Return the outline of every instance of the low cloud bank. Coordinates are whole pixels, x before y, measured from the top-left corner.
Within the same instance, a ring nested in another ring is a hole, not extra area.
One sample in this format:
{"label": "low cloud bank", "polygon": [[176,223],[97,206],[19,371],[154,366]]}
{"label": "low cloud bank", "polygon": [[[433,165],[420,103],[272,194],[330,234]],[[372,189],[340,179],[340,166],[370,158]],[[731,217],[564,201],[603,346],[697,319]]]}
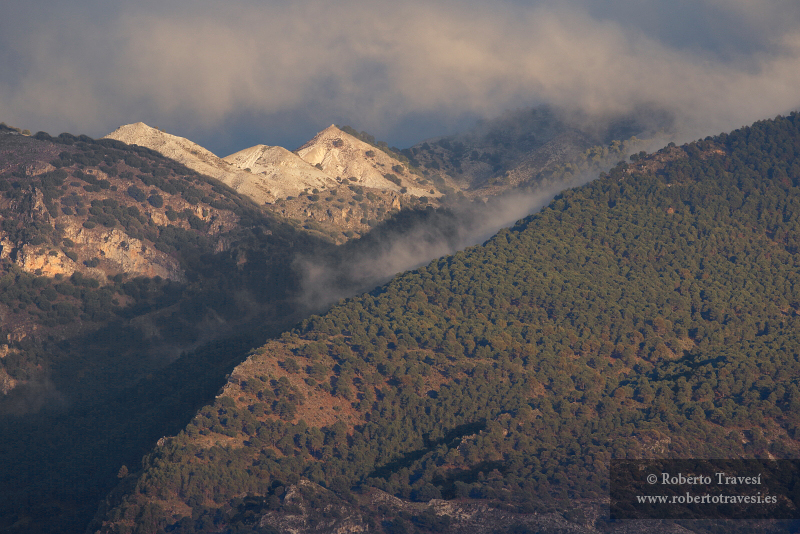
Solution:
{"label": "low cloud bank", "polygon": [[[416,139],[443,134],[462,117],[494,116],[509,108],[547,103],[595,113],[621,113],[638,106],[657,105],[673,111],[683,140],[714,134],[792,109],[800,104],[796,90],[800,77],[800,12],[797,2],[776,2],[754,8],[751,2],[700,1],[679,7],[665,0],[648,3],[646,11],[625,0],[550,2],[491,2],[413,1],[405,3],[301,0],[292,4],[235,0],[219,5],[178,0],[164,4],[101,6],[88,2],[30,4],[14,1],[0,24],[0,101],[4,121],[25,128],[103,135],[121,124],[140,120],[197,140],[222,153],[261,142],[273,144],[309,136],[313,131],[332,122],[353,124],[397,145],[396,139]],[[409,116],[437,118],[418,130]]]}

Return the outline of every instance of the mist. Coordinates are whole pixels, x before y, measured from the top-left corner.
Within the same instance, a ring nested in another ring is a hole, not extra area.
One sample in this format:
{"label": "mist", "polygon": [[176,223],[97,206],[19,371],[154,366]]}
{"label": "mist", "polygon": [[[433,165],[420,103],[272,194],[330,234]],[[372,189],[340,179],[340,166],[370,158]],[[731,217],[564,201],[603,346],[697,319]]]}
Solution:
{"label": "mist", "polygon": [[350,124],[402,148],[429,137],[453,133],[469,121],[497,116],[506,109],[550,104],[594,114],[623,113],[640,106],[660,105],[674,114],[680,142],[711,135],[795,109],[800,102],[796,89],[800,77],[800,5],[787,0],[764,2],[701,0],[695,2],[606,0],[456,2],[445,0],[405,3],[301,0],[290,4],[236,0],[224,3],[178,1],[109,5],[83,0],[68,3],[10,1],[0,22],[0,119],[21,128],[102,136],[124,123],[141,121],[195,141],[222,156],[259,143],[296,148],[330,123]]}
{"label": "mist", "polygon": [[[504,156],[512,172],[519,163],[520,184],[494,196],[479,188],[471,191],[472,200],[452,196],[446,199],[443,208],[420,211],[403,211],[373,228],[361,238],[340,246],[332,253],[302,255],[295,260],[293,269],[301,275],[300,291],[297,300],[305,314],[322,312],[338,301],[372,289],[404,271],[415,269],[435,259],[484,242],[499,231],[542,209],[557,195],[567,189],[579,187],[595,179],[635,152],[654,152],[678,138],[673,116],[665,110],[652,107],[623,115],[605,114],[601,115],[548,107],[544,109],[510,111],[489,121],[482,121],[460,134],[447,138],[452,143],[461,143],[484,150],[499,131],[516,150],[506,150]],[[601,159],[579,162],[577,157],[567,156],[556,167],[543,166],[539,172],[523,167],[529,152],[518,147],[531,146],[530,150],[540,150],[563,135],[575,135],[596,147],[622,141],[621,152],[609,151]],[[567,162],[571,164],[571,172],[554,171]]]}
{"label": "mist", "polygon": [[[489,239],[501,229],[509,226],[546,206],[558,194],[566,189],[580,186],[596,178],[600,169],[572,176],[569,180],[544,182],[530,191],[516,190],[507,194],[490,198],[486,201],[464,202],[439,210],[430,209],[397,232],[377,232],[377,236],[369,235],[363,238],[364,243],[354,243],[342,246],[344,252],[334,257],[299,257],[294,267],[302,274],[301,290],[298,302],[307,313],[320,313],[338,301],[372,289],[399,273],[420,267],[435,259],[484,242]],[[614,165],[605,161],[604,170]]]}

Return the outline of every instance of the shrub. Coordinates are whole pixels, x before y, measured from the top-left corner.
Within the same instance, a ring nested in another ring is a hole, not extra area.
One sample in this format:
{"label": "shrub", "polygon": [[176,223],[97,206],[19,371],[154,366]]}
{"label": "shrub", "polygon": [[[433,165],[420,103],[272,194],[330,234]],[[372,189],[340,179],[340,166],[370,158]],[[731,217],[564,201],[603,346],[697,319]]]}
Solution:
{"label": "shrub", "polygon": [[387,173],[383,175],[386,179],[397,185],[401,185],[401,180],[395,175],[391,173]]}
{"label": "shrub", "polygon": [[144,191],[136,186],[129,186],[126,193],[138,202],[144,202],[147,197]]}
{"label": "shrub", "polygon": [[283,367],[289,372],[293,374],[299,372],[300,368],[296,361],[292,358],[287,358],[283,363]]}

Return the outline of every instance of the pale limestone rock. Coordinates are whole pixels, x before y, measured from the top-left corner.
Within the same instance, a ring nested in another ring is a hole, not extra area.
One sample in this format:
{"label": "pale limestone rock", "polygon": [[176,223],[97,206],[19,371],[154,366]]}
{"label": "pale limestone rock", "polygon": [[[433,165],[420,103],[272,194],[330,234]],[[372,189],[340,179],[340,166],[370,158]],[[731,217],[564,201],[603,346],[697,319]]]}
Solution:
{"label": "pale limestone rock", "polygon": [[28,176],[37,176],[45,173],[50,172],[56,169],[54,166],[49,163],[41,161],[36,161],[26,166],[25,171]]}
{"label": "pale limestone rock", "polygon": [[125,125],[104,137],[114,139],[127,143],[147,147],[181,163],[187,167],[200,173],[217,179],[236,190],[248,196],[259,204],[276,199],[266,189],[260,185],[258,177],[227,162],[206,149],[184,138],[168,134],[140,122],[133,124]]}
{"label": "pale limestone rock", "polygon": [[146,213],[149,218],[158,226],[166,226],[170,224],[170,222],[166,215],[158,211],[152,210],[148,210]]}
{"label": "pale limestone rock", "polygon": [[[332,125],[317,134],[313,139],[297,150],[297,154],[311,165],[319,164],[328,175],[334,177],[349,178],[354,177],[358,185],[379,189],[399,192],[402,186],[407,188],[407,194],[415,196],[434,196],[429,191],[419,187],[399,161],[377,148],[354,137]],[[383,176],[388,173],[395,174],[401,181],[401,185],[395,184]],[[404,168],[403,172],[397,172],[391,169],[398,164]]]}
{"label": "pale limestone rock", "polygon": [[241,169],[249,169],[254,174],[260,177],[261,183],[276,198],[285,198],[289,196],[298,196],[306,190],[310,191],[314,189],[325,190],[337,186],[338,182],[321,170],[282,147],[262,145],[257,145],[228,156],[223,159]]}
{"label": "pale limestone rock", "polygon": [[35,273],[51,277],[60,274],[70,276],[77,268],[74,262],[65,256],[61,250],[56,250],[54,255],[50,255],[50,249],[37,246],[23,245],[17,255],[16,263],[25,271],[31,273]]}
{"label": "pale limestone rock", "polygon": [[[127,143],[147,147],[181,163],[198,172],[215,178],[260,204],[273,202],[278,199],[295,196],[318,189],[323,191],[335,188],[346,178],[354,177],[359,185],[379,189],[399,192],[402,186],[407,188],[407,194],[417,196],[441,196],[419,186],[405,168],[402,172],[393,171],[391,167],[403,164],[381,150],[359,140],[332,125],[319,133],[294,154],[282,147],[257,145],[222,158],[186,139],[163,132],[140,122],[122,126],[105,137]],[[400,186],[383,177],[386,173],[394,174],[402,181]]]}
{"label": "pale limestone rock", "polygon": [[9,258],[14,247],[12,243],[4,236],[0,238],[0,260]]}

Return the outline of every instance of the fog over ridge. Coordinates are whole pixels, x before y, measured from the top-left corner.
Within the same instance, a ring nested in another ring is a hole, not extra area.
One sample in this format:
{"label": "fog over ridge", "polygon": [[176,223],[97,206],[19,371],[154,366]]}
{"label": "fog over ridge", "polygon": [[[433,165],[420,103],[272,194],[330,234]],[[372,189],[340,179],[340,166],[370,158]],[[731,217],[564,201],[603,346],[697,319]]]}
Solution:
{"label": "fog over ridge", "polygon": [[450,207],[448,211],[432,219],[439,224],[430,224],[431,220],[422,220],[401,232],[381,238],[375,246],[358,248],[338,261],[313,256],[299,257],[294,265],[302,275],[301,290],[298,299],[301,308],[318,313],[340,300],[371,289],[386,282],[398,273],[420,267],[436,259],[488,240],[501,229],[509,226],[544,207],[559,193],[565,189],[580,186],[596,178],[599,172],[595,171],[578,174],[566,181],[545,182],[529,191],[510,191],[506,194],[491,198],[485,203],[465,203]]}

